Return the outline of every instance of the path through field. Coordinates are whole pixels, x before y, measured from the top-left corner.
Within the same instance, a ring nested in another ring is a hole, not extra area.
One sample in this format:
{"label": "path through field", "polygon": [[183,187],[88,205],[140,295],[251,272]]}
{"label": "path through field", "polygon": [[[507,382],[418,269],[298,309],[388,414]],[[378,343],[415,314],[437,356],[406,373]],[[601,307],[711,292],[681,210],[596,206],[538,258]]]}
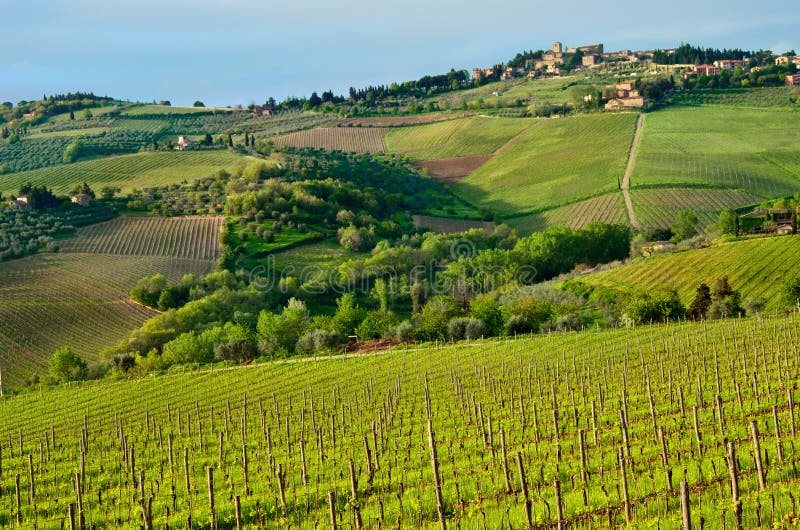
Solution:
{"label": "path through field", "polygon": [[644,120],[644,114],[640,114],[636,124],[636,131],[632,143],[627,166],[623,179],[621,187],[630,223],[633,228],[638,229],[641,227],[635,218],[633,207],[629,191],[631,174],[633,169],[636,153],[641,134],[642,125]]}

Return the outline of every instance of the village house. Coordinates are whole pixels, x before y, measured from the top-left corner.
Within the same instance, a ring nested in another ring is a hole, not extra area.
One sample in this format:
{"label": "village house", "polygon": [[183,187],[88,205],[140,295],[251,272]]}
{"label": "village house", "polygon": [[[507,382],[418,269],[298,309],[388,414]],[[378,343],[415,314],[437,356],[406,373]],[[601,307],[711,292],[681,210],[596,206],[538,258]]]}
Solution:
{"label": "village house", "polygon": [[712,65],[698,65],[693,69],[698,75],[714,76],[720,74],[720,68],[716,66]]}
{"label": "village house", "polygon": [[36,111],[31,111],[31,112],[23,114],[23,119],[32,119],[36,117]]}
{"label": "village house", "polygon": [[271,117],[274,115],[274,111],[270,108],[266,106],[262,105],[255,105],[252,110],[252,114],[257,117]]}
{"label": "village house", "polygon": [[742,60],[722,59],[724,60],[720,60],[714,61],[714,66],[715,66],[723,71],[733,72],[737,67],[746,68],[748,61]]}
{"label": "village house", "polygon": [[91,202],[91,196],[85,193],[81,193],[75,195],[70,198],[71,202],[81,207],[88,207]]}
{"label": "village house", "polygon": [[779,56],[775,58],[775,65],[780,66],[788,65],[790,62],[790,58],[787,56]]}
{"label": "village house", "polygon": [[197,147],[197,143],[192,140],[186,136],[182,135],[178,137],[177,145],[175,146],[175,150],[184,151],[195,149]]}
{"label": "village house", "polygon": [[17,199],[10,200],[8,204],[11,208],[18,209],[24,209],[29,207],[29,198],[25,194],[21,196],[16,198]]}
{"label": "village house", "polygon": [[790,58],[790,62],[791,62],[797,66],[800,66],[800,56],[793,56]]}
{"label": "village house", "polygon": [[605,106],[606,110],[620,110],[630,108],[640,108],[644,106],[644,99],[630,81],[616,84],[616,97],[607,102]]}
{"label": "village house", "polygon": [[786,75],[785,80],[786,87],[787,86],[800,86],[800,73],[795,73],[797,74]]}

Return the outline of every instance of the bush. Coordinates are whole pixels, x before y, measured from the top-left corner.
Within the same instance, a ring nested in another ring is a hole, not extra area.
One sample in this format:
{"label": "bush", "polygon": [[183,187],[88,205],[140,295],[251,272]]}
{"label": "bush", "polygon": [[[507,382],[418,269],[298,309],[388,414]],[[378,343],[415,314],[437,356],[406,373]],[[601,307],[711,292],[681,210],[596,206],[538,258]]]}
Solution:
{"label": "bush", "polygon": [[447,328],[448,336],[451,340],[457,341],[466,339],[471,340],[480,339],[488,334],[488,328],[484,321],[474,318],[468,318],[460,317],[449,320]]}
{"label": "bush", "polygon": [[85,361],[78,356],[69,347],[62,347],[55,351],[50,360],[50,374],[55,382],[60,383],[71,381],[83,380],[88,377],[88,367]]}
{"label": "bush", "polygon": [[400,342],[409,342],[413,340],[414,336],[414,328],[413,324],[409,321],[403,321],[394,328],[391,333],[392,338]]}
{"label": "bush", "polygon": [[510,336],[521,334],[526,334],[532,332],[533,328],[526,318],[526,317],[520,314],[512,315],[508,320],[506,324],[506,334]]}
{"label": "bush", "polygon": [[316,351],[322,351],[334,348],[338,343],[339,337],[337,333],[320,329],[315,329],[304,334],[298,341],[295,348],[298,353],[305,354],[310,354]]}
{"label": "bush", "polygon": [[355,330],[357,336],[361,339],[377,339],[385,336],[400,322],[395,314],[387,310],[379,310],[368,313],[366,317]]}

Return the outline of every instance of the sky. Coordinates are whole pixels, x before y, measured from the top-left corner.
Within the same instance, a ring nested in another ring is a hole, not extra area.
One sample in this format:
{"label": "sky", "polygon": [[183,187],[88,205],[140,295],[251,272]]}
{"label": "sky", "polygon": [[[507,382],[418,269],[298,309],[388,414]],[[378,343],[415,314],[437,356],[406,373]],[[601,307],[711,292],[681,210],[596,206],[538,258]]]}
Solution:
{"label": "sky", "polygon": [[296,0],[285,2],[261,0],[0,0],[0,101],[32,100],[47,94],[82,91],[136,101],[170,100],[174,105],[188,105],[199,99],[209,106],[262,103],[270,96],[280,100],[330,89],[344,95],[349,88],[414,79],[425,75],[504,62],[523,50],[548,49],[556,39],[569,47],[602,42],[607,50],[670,48],[685,42],[709,47],[800,51],[800,8],[789,0],[715,0],[679,0],[652,2],[579,0],[547,2],[540,0],[406,0],[399,2],[352,0]]}

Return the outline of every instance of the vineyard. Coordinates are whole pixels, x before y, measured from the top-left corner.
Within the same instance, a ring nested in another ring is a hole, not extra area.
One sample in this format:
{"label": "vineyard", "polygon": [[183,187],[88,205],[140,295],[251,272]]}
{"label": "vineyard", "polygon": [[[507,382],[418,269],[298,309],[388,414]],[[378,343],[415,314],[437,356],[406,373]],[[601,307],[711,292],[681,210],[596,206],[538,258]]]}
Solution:
{"label": "vineyard", "polygon": [[800,238],[792,235],[748,240],[723,244],[707,248],[677,253],[659,254],[646,258],[641,258],[628,265],[582,277],[581,281],[594,285],[609,287],[627,292],[634,290],[649,292],[662,288],[675,288],[683,301],[687,306],[692,300],[701,281],[711,286],[720,276],[727,275],[734,288],[740,291],[743,299],[763,297],[769,310],[779,306],[782,280],[797,276],[800,269]]}
{"label": "vineyard", "polygon": [[736,189],[761,197],[776,197],[794,193],[797,188],[797,179],[800,174],[800,158],[796,150],[800,134],[794,126],[798,116],[798,112],[776,109],[759,109],[718,106],[676,107],[648,114],[644,122],[642,137],[631,181],[632,187],[645,186],[687,185]]}
{"label": "vineyard", "polygon": [[790,88],[783,87],[766,88],[726,89],[676,92],[672,97],[673,103],[688,105],[726,105],[742,107],[788,107],[791,103],[789,99]]}
{"label": "vineyard", "polygon": [[634,330],[557,334],[506,341],[483,341],[444,347],[400,348],[388,354],[314,360],[71,386],[0,400],[3,478],[9,483],[0,499],[0,513],[19,527],[58,528],[302,528],[590,528],[619,526],[678,529],[686,518],[708,528],[793,527],[797,516],[797,439],[798,315],[771,319],[651,326]]}
{"label": "vineyard", "polygon": [[734,190],[701,189],[659,188],[655,189],[635,189],[631,191],[631,196],[637,221],[647,228],[667,228],[674,222],[679,210],[690,210],[695,213],[699,221],[697,229],[703,232],[710,225],[715,225],[722,210],[728,208],[739,208],[760,202],[759,198],[746,193]]}
{"label": "vineyard", "polygon": [[269,139],[277,146],[282,147],[311,148],[333,151],[374,153],[381,153],[385,151],[383,138],[387,130],[383,128],[368,128],[333,127],[329,128],[318,128],[277,137]]}
{"label": "vineyard", "polygon": [[385,142],[390,152],[408,153],[409,157],[416,160],[427,160],[494,153],[511,139],[533,125],[532,120],[478,116],[470,118],[417,126],[393,129],[386,135]]}
{"label": "vineyard", "polygon": [[502,215],[514,215],[536,210],[552,208],[607,192],[615,191],[624,172],[636,122],[636,114],[591,114],[556,120],[549,120],[527,131],[509,146],[452,188],[454,192],[472,204],[491,209]]}
{"label": "vineyard", "polygon": [[220,250],[219,235],[224,219],[220,217],[182,217],[168,218],[138,217],[123,217],[114,220],[80,229],[77,238],[66,241],[63,247],[64,252],[107,254],[133,256],[158,256],[197,260],[218,260]]}
{"label": "vineyard", "polygon": [[490,233],[494,230],[494,223],[485,221],[457,219],[446,218],[427,215],[413,215],[412,219],[416,228],[424,228],[437,233],[455,233],[464,232],[473,229],[483,229]]}
{"label": "vineyard", "polygon": [[176,282],[185,273],[206,274],[214,267],[213,261],[158,257],[75,254],[49,254],[25,258],[4,263],[0,269],[0,360],[5,385],[17,386],[31,376],[46,372],[47,359],[58,347],[69,346],[77,353],[90,361],[96,361],[99,350],[114,344],[156,313],[129,301],[129,292],[140,278],[161,273]]}
{"label": "vineyard", "polygon": [[585,227],[589,223],[595,221],[612,224],[622,224],[626,226],[629,222],[621,193],[611,193],[569,205],[526,216],[509,218],[503,222],[516,229],[520,234],[524,235],[543,230],[550,226],[561,225],[576,229]]}
{"label": "vineyard", "polygon": [[184,180],[192,180],[213,174],[216,170],[224,168],[231,169],[238,165],[244,165],[256,159],[224,151],[193,151],[189,152],[147,152],[87,161],[0,176],[0,191],[12,193],[18,191],[21,183],[30,182],[35,185],[45,185],[53,189],[54,193],[66,193],[77,183],[87,181],[95,190],[105,186],[118,186],[124,189],[178,183]]}

